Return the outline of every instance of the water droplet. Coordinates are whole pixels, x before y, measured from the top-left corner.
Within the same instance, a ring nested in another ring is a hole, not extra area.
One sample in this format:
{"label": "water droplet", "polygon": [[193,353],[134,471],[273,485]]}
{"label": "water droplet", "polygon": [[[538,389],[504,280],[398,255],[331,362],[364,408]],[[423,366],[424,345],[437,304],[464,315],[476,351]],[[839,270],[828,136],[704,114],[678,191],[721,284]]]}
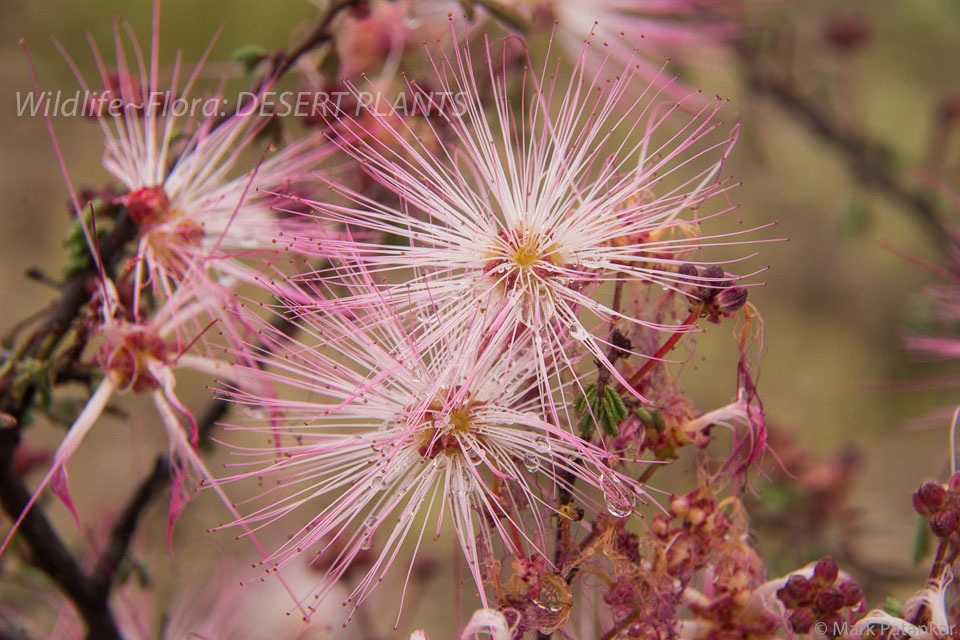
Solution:
{"label": "water droplet", "polygon": [[372,546],[370,534],[364,534],[361,538],[359,548],[362,550],[369,550]]}
{"label": "water droplet", "polygon": [[539,470],[540,466],[540,460],[532,453],[526,453],[523,458],[523,465],[525,469],[529,472],[533,473]]}
{"label": "water droplet", "polygon": [[398,494],[402,496],[406,494],[408,490],[408,488],[406,487],[400,487],[398,490]]}
{"label": "water droplet", "polygon": [[588,339],[590,334],[581,326],[576,326],[571,329],[570,335],[572,339],[582,342]]}
{"label": "water droplet", "polygon": [[636,505],[636,497],[635,493],[629,490],[616,476],[610,475],[601,475],[601,487],[608,512],[615,517],[620,518],[625,518],[631,515]]}
{"label": "water droplet", "polygon": [[559,613],[563,608],[563,604],[557,600],[548,600],[546,599],[542,600],[534,599],[533,602],[538,608],[551,613]]}
{"label": "water droplet", "polygon": [[384,477],[382,474],[377,474],[371,479],[370,488],[375,491],[381,491],[385,488]]}
{"label": "water droplet", "polygon": [[364,523],[364,527],[368,529],[373,529],[377,522],[377,517],[374,515],[370,515],[365,519]]}
{"label": "water droplet", "polygon": [[534,440],[534,446],[535,450],[542,453],[546,453],[550,450],[551,446],[548,440],[545,436],[537,436]]}
{"label": "water droplet", "polygon": [[468,460],[475,466],[479,466],[483,461],[486,455],[486,451],[472,445],[468,445],[464,448],[464,452]]}

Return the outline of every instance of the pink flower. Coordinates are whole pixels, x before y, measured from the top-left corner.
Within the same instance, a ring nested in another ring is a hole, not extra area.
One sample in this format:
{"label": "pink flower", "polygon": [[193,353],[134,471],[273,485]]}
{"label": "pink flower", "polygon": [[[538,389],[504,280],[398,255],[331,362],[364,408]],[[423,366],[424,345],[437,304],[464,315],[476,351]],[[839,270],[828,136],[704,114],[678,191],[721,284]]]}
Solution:
{"label": "pink flower", "polygon": [[[378,276],[411,269],[414,277],[399,284],[381,284],[335,304],[362,307],[382,292],[412,309],[437,309],[439,328],[483,316],[468,340],[499,342],[529,332],[541,384],[552,387],[547,369],[566,366],[566,346],[571,342],[608,367],[618,382],[630,387],[608,360],[609,338],[602,330],[613,320],[675,330],[614,310],[590,294],[604,282],[642,283],[674,289],[690,297],[697,287],[726,286],[737,278],[701,254],[711,246],[749,242],[738,237],[752,230],[701,236],[701,224],[736,209],[725,197],[733,184],[718,177],[737,136],[737,126],[725,134],[716,117],[723,101],[719,99],[689,115],[683,112],[687,100],[661,102],[662,91],[650,86],[635,99],[636,68],[633,63],[595,72],[586,63],[593,44],[584,45],[568,83],[560,84],[549,68],[536,75],[529,60],[517,78],[507,71],[515,39],[499,42],[502,56],[488,43],[477,60],[468,46],[431,58],[436,75],[430,93],[411,81],[409,88],[432,115],[425,126],[378,106],[359,119],[343,118],[334,130],[337,145],[356,158],[373,178],[397,196],[399,204],[339,189],[352,203],[346,206],[313,201],[318,217],[330,223],[346,223],[352,230],[397,235],[401,241],[389,244],[352,238],[319,242],[325,253],[340,258],[327,277],[335,280],[361,262]],[[307,236],[299,245],[307,252],[319,244]],[[702,215],[697,208],[719,200],[716,210]]]}
{"label": "pink flower", "polygon": [[285,401],[239,389],[225,391],[230,400],[252,407],[255,419],[265,409],[272,418],[270,425],[232,427],[283,438],[265,448],[238,448],[239,455],[250,460],[237,466],[251,468],[226,480],[254,478],[270,487],[258,498],[266,503],[237,522],[254,531],[267,526],[287,526],[288,538],[266,561],[281,568],[305,553],[314,553],[329,566],[315,597],[322,600],[344,577],[359,554],[375,557],[346,600],[355,608],[362,604],[397,559],[404,541],[412,538],[418,550],[426,537],[436,539],[445,522],[451,521],[484,606],[488,604],[484,589],[498,544],[517,556],[539,555],[549,560],[553,534],[547,518],[560,516],[555,505],[561,494],[593,506],[597,492],[603,496],[611,513],[627,518],[644,492],[634,480],[607,467],[616,457],[578,438],[539,415],[538,363],[529,338],[482,349],[464,340],[470,328],[450,325],[427,346],[417,335],[418,327],[436,320],[428,315],[414,319],[393,307],[394,300],[383,299],[359,313],[285,300],[285,313],[299,327],[299,338],[290,337],[263,323],[264,350],[256,357],[264,367],[247,370],[284,390]]}
{"label": "pink flower", "polygon": [[115,394],[129,391],[149,393],[168,438],[170,465],[173,482],[167,532],[168,540],[177,517],[201,480],[212,483],[226,505],[231,505],[197,451],[198,434],[196,421],[177,397],[175,369],[187,368],[207,374],[227,376],[242,384],[259,385],[259,381],[231,368],[210,356],[187,353],[195,344],[195,340],[184,341],[184,334],[197,335],[191,326],[212,301],[208,299],[203,302],[190,298],[190,288],[182,288],[147,320],[133,321],[127,319],[112,282],[103,278],[99,292],[97,330],[103,341],[95,357],[105,376],[70,428],[53,455],[50,468],[35,490],[31,499],[0,545],[0,554],[4,550],[26,514],[48,484],[68,507],[79,525],[79,519],[67,489],[67,464]]}
{"label": "pink flower", "polygon": [[[104,166],[127,190],[119,199],[139,229],[137,252],[131,262],[137,298],[144,285],[163,296],[171,296],[192,269],[198,271],[205,279],[232,287],[236,281],[250,280],[251,270],[240,258],[278,252],[278,239],[300,223],[279,219],[270,209],[273,197],[262,189],[281,190],[302,182],[332,150],[318,138],[308,138],[262,154],[261,160],[238,175],[244,155],[249,155],[255,139],[273,114],[259,96],[239,105],[219,92],[201,99],[191,94],[208,55],[210,46],[186,79],[178,54],[168,87],[159,80],[159,3],[155,3],[153,31],[148,63],[128,26],[129,45],[117,27],[114,33],[115,71],[109,70],[96,43],[90,40],[103,88],[95,114],[105,136]],[[85,92],[93,93],[75,62],[60,48]],[[135,64],[128,59],[128,47],[133,49]],[[123,106],[110,108],[112,100]]]}

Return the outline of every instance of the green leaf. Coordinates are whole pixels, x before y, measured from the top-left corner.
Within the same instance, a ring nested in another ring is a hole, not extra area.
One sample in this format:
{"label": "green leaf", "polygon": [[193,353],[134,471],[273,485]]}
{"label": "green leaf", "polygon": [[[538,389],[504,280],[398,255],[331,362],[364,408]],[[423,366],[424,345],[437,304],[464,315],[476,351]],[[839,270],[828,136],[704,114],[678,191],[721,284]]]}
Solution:
{"label": "green leaf", "polygon": [[658,433],[662,433],[665,429],[665,424],[661,415],[658,410],[652,410],[653,426]]}
{"label": "green leaf", "polygon": [[662,417],[658,411],[651,407],[638,406],[634,409],[634,413],[638,416],[645,426],[654,428],[658,433],[662,433],[665,429],[665,425]]}
{"label": "green leaf", "polygon": [[613,436],[619,436],[619,420],[616,419],[617,411],[615,404],[611,399],[609,394],[605,394],[601,404],[601,426],[606,434]]}
{"label": "green leaf", "polygon": [[255,44],[247,44],[238,48],[232,53],[231,58],[235,61],[243,63],[244,68],[246,73],[251,73],[258,63],[267,57],[268,53],[266,49],[261,45]]}
{"label": "green leaf", "polygon": [[586,440],[590,440],[595,432],[596,426],[593,418],[589,413],[585,413],[581,418],[578,425],[578,430],[582,439]]}
{"label": "green leaf", "polygon": [[902,618],[904,617],[904,612],[903,605],[897,600],[888,596],[882,607],[885,612],[895,617]]}
{"label": "green leaf", "polygon": [[609,386],[605,388],[606,398],[610,405],[611,416],[619,423],[626,419],[628,412],[621,398],[614,388]]}
{"label": "green leaf", "polygon": [[584,388],[584,393],[576,398],[574,405],[575,411],[579,413],[584,412],[587,405],[587,402],[593,398],[596,388],[595,384],[590,384]]}

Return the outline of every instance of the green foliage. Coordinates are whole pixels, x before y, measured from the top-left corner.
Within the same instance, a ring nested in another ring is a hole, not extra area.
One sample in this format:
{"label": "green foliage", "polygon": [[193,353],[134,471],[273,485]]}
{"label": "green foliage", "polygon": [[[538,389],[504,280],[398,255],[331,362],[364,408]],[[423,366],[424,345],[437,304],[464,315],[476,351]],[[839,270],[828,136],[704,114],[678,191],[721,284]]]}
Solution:
{"label": "green foliage", "polygon": [[638,406],[635,410],[635,414],[638,416],[645,426],[654,428],[659,433],[663,433],[666,428],[661,414],[654,408],[650,407]]}
{"label": "green foliage", "polygon": [[619,424],[625,420],[628,414],[626,407],[614,387],[603,386],[603,392],[599,393],[596,384],[590,384],[584,389],[584,393],[575,400],[574,407],[577,412],[583,414],[578,425],[578,429],[582,438],[589,440],[595,432],[598,424],[604,434],[612,436],[619,436]]}
{"label": "green foliage", "polygon": [[[93,257],[86,241],[80,221],[75,218],[64,236],[63,245],[68,250],[68,259],[63,271],[64,278],[68,279],[94,267]],[[99,224],[114,206],[111,202],[103,198],[95,198],[83,211],[84,224],[91,228],[93,215],[96,215],[97,223],[97,237],[99,242],[103,242],[110,232]]]}
{"label": "green foliage", "polygon": [[252,43],[241,46],[234,50],[231,56],[232,60],[242,63],[247,74],[251,73],[258,64],[268,56],[267,50],[261,45]]}
{"label": "green foliage", "polygon": [[897,600],[888,596],[882,607],[883,611],[895,617],[902,618],[904,617],[904,612],[903,605]]}

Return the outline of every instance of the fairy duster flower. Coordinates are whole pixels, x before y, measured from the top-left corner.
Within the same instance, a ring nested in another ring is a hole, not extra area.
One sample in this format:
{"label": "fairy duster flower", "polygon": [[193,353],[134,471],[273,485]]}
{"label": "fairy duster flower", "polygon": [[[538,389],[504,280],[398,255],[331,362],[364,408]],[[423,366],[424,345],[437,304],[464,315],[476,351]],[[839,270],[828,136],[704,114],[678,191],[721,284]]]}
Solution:
{"label": "fairy duster flower", "polygon": [[552,538],[547,518],[562,516],[555,505],[560,495],[594,506],[602,499],[611,513],[629,517],[644,491],[635,481],[611,468],[616,458],[541,417],[536,363],[528,340],[478,350],[463,339],[468,330],[454,327],[428,345],[418,337],[418,319],[410,319],[387,299],[359,313],[349,310],[332,311],[286,299],[286,314],[300,330],[293,338],[262,323],[263,350],[255,358],[265,367],[248,371],[287,391],[279,399],[232,387],[224,391],[230,400],[250,407],[256,420],[268,411],[271,425],[236,425],[234,429],[264,433],[270,442],[263,448],[237,447],[239,472],[224,481],[256,479],[266,487],[257,499],[265,504],[248,512],[240,522],[255,532],[266,526],[288,527],[288,538],[267,560],[268,572],[294,561],[303,551],[326,559],[328,570],[314,597],[322,600],[343,577],[359,554],[375,549],[369,568],[346,599],[356,608],[366,599],[396,561],[404,541],[412,539],[416,551],[426,539],[439,537],[443,525],[451,523],[485,607],[484,584],[496,544],[519,556],[548,556]]}
{"label": "fairy duster flower", "polygon": [[[411,79],[407,88],[416,95],[428,126],[378,104],[358,119],[342,118],[331,129],[331,138],[398,200],[376,199],[332,185],[350,203],[312,202],[319,220],[346,224],[355,233],[386,234],[394,241],[372,241],[356,236],[322,242],[308,236],[298,242],[304,252],[318,246],[337,263],[316,278],[335,280],[361,263],[385,281],[355,295],[330,302],[332,306],[360,308],[384,292],[414,309],[429,307],[441,315],[440,326],[464,324],[467,319],[484,316],[471,340],[503,341],[525,332],[530,334],[541,383],[550,387],[548,370],[570,368],[564,346],[570,341],[608,368],[619,383],[631,388],[607,357],[611,341],[602,329],[613,320],[675,330],[625,314],[591,294],[603,283],[642,283],[676,290],[694,300],[690,290],[730,285],[738,277],[725,273],[721,262],[707,262],[701,250],[717,245],[749,242],[738,236],[746,231],[702,235],[701,224],[736,209],[724,196],[735,185],[718,177],[736,138],[738,126],[726,132],[717,117],[722,99],[686,113],[687,101],[664,101],[663,89],[650,85],[636,97],[637,64],[604,66],[596,73],[587,63],[588,53],[598,45],[587,41],[565,82],[558,69],[532,73],[532,61],[514,74],[507,63],[522,45],[512,38],[484,46],[479,57],[469,46],[430,55],[436,77],[429,78],[429,91]],[[387,282],[387,276],[409,269],[413,277],[398,283]],[[706,202],[720,201],[716,210],[702,215],[698,210]]]}

